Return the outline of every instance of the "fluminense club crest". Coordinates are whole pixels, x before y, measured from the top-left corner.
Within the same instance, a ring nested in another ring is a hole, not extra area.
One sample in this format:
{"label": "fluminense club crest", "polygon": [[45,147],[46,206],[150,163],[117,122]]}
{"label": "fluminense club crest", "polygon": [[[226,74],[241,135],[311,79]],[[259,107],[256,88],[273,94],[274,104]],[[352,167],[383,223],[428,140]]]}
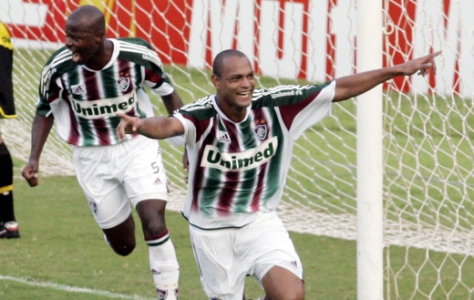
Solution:
{"label": "fluminense club crest", "polygon": [[130,85],[130,77],[128,77],[122,76],[124,77],[120,77],[117,82],[120,89],[125,92],[126,91],[127,91]]}
{"label": "fluminense club crest", "polygon": [[267,136],[268,131],[266,123],[262,125],[257,125],[254,129],[254,131],[257,137],[261,140],[265,140]]}

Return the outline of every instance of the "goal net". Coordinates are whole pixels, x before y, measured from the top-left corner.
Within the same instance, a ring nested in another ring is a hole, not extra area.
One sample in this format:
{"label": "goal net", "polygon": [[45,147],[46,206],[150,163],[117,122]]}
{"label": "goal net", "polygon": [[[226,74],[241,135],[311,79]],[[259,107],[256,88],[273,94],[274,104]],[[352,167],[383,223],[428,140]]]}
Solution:
{"label": "goal net", "polygon": [[[383,85],[383,143],[384,153],[383,176],[385,275],[385,295],[387,299],[465,299],[472,298],[474,277],[471,271],[474,267],[472,256],[474,247],[474,70],[474,0],[383,0],[383,51],[380,55],[384,65],[388,66],[438,50],[444,51],[436,60],[438,68],[436,75],[399,77]],[[159,54],[185,103],[214,92],[209,76],[212,59],[219,51],[230,48],[239,49],[248,55],[258,75],[258,85],[266,87],[278,84],[301,82],[322,82],[354,73],[357,69],[355,60],[356,54],[357,0],[181,0],[163,1],[141,0],[1,0],[0,5],[0,18],[11,30],[15,47],[14,62],[14,89],[19,119],[2,122],[1,127],[6,141],[15,158],[24,162],[29,154],[31,124],[34,113],[40,70],[52,52],[63,44],[65,19],[79,5],[92,4],[103,10],[106,16],[109,37],[139,36],[149,41]],[[334,106],[333,115],[306,132],[296,146],[280,212],[289,230],[352,240],[356,240],[356,101],[350,100]],[[73,175],[70,148],[53,134],[49,138],[41,159],[42,175]],[[181,162],[182,148],[172,148],[163,140],[164,159],[174,198],[170,208],[180,210],[185,188]],[[157,99],[157,114],[167,114]]]}

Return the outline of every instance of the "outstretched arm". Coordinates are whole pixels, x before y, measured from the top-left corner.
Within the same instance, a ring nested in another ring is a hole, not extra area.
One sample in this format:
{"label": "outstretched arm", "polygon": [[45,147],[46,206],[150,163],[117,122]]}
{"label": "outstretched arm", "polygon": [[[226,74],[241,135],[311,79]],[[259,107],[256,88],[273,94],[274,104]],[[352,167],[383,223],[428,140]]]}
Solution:
{"label": "outstretched arm", "polygon": [[130,134],[137,133],[153,139],[164,139],[184,134],[184,126],[176,117],[168,117],[158,116],[142,119],[136,117],[132,117],[122,113],[115,114],[122,119],[116,130],[118,136],[120,140],[125,140],[125,134]]}
{"label": "outstretched arm", "polygon": [[428,74],[431,68],[436,75],[436,66],[434,60],[435,57],[439,55],[441,51],[427,55],[426,56],[411,60],[401,64],[390,67],[364,72],[336,79],[336,88],[335,95],[333,102],[345,100],[359,95],[386,81],[398,76],[409,76],[418,72],[418,74],[424,76]]}
{"label": "outstretched arm", "polygon": [[54,122],[54,118],[51,113],[50,117],[46,117],[39,115],[35,115],[32,127],[32,139],[31,150],[29,160],[27,164],[22,171],[22,175],[27,181],[30,186],[34,187],[39,183],[38,179],[39,161],[44,145],[50,132]]}

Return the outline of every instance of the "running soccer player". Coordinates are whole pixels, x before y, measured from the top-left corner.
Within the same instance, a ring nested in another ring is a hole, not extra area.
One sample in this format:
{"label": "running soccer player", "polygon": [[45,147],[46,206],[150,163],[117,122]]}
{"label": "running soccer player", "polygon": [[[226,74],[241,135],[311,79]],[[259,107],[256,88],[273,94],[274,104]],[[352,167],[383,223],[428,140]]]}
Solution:
{"label": "running soccer player", "polygon": [[54,53],[42,70],[39,89],[39,100],[32,128],[32,144],[30,158],[22,174],[31,186],[37,186],[40,154],[55,120],[58,136],[73,146],[73,160],[77,179],[85,194],[96,221],[105,234],[106,240],[116,253],[123,256],[129,255],[136,246],[135,229],[130,203],[134,206],[140,218],[143,232],[149,251],[149,262],[159,299],[173,300],[178,298],[179,264],[165,222],[165,209],[168,198],[167,179],[162,161],[159,145],[156,141],[137,135],[129,135],[121,141],[116,134],[116,127],[121,120],[114,113],[121,112],[142,118],[154,115],[152,105],[144,87],[161,96],[169,113],[182,106],[182,101],[172,86],[157,54],[145,40],[136,38],[106,39],[105,16],[97,7],[87,5],[78,8],[67,19],[65,32],[66,36],[65,46]]}
{"label": "running soccer player", "polygon": [[117,128],[119,138],[125,138],[125,133],[138,133],[151,138],[162,139],[184,134],[189,162],[188,192],[183,214],[189,222],[191,240],[203,287],[209,299],[222,300],[242,300],[246,275],[254,276],[267,294],[263,299],[304,299],[305,294],[301,261],[283,224],[276,212],[283,192],[295,141],[306,130],[330,114],[332,103],[355,97],[396,76],[407,76],[416,73],[426,75],[431,68],[436,71],[434,59],[440,52],[432,54],[394,66],[348,76],[319,85],[299,85],[279,86],[268,89],[255,89],[254,71],[248,58],[242,52],[235,50],[225,50],[217,55],[213,63],[212,81],[217,91],[215,95],[205,97],[183,107],[171,117],[157,117],[140,119],[129,113],[117,114],[124,119]]}

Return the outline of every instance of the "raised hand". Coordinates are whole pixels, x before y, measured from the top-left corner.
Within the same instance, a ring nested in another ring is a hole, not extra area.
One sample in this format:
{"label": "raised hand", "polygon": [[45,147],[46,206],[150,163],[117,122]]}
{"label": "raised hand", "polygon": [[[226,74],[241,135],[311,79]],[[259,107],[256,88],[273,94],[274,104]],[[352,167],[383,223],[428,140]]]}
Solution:
{"label": "raised hand", "polygon": [[425,56],[414,59],[401,64],[396,67],[400,68],[401,75],[405,75],[407,76],[412,75],[418,72],[417,74],[423,76],[427,75],[432,68],[433,73],[436,74],[436,65],[434,59],[436,56],[440,55],[442,51],[438,51]]}

